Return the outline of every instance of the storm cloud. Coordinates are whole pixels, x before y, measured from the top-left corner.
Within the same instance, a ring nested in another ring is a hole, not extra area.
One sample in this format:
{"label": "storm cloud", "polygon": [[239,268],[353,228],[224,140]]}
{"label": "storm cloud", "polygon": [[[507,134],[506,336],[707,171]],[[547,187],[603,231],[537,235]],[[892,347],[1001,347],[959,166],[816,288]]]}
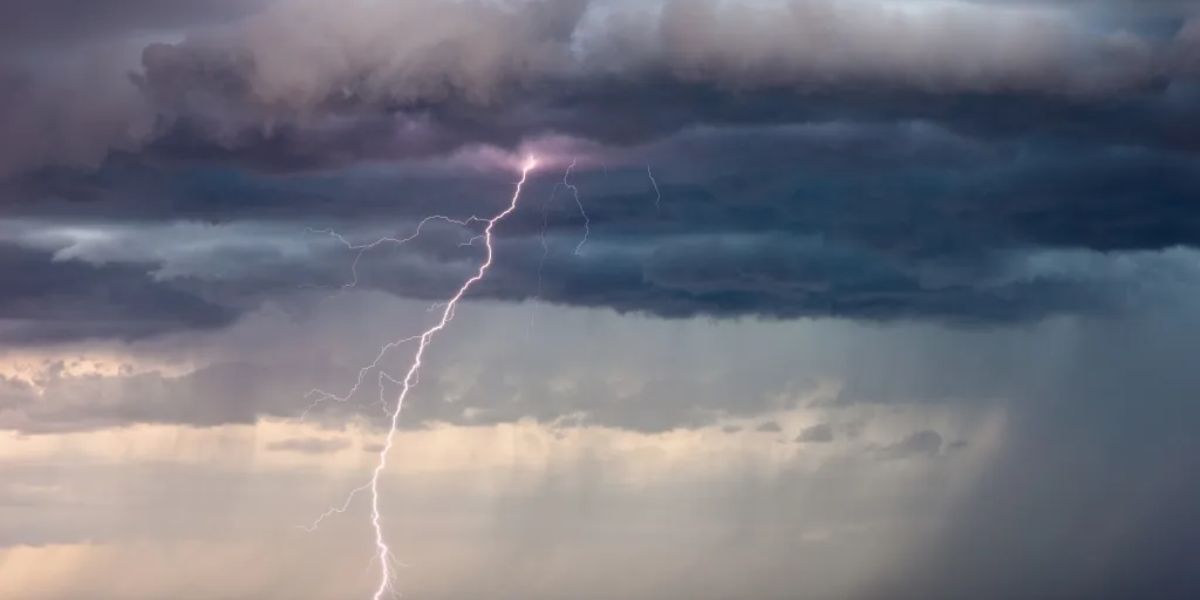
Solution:
{"label": "storm cloud", "polygon": [[[358,595],[370,545],[353,491],[372,468],[418,334],[482,261],[481,220],[506,208],[526,158],[537,157],[513,212],[495,226],[493,263],[425,354],[383,479],[385,523],[417,597],[842,598],[1197,598],[1195,521],[1200,328],[1200,15],[1190,1],[922,0],[409,0],[117,0],[91,3],[15,0],[0,8],[0,514],[0,582],[32,599],[153,597],[340,598]],[[324,513],[331,529],[285,535]]]}
{"label": "storm cloud", "polygon": [[[94,242],[24,238],[14,243],[53,253],[57,260],[142,270],[163,290],[202,298],[228,314],[241,314],[285,289],[342,286],[346,259],[305,230],[334,230],[357,243],[398,232],[427,214],[486,215],[503,202],[514,154],[537,152],[544,160],[521,211],[504,228],[498,272],[477,293],[510,300],[532,299],[669,316],[839,316],[882,320],[927,318],[974,323],[1023,321],[1059,314],[1096,314],[1152,305],[1172,283],[1159,274],[1173,258],[1146,254],[1197,244],[1200,220],[1189,199],[1200,193],[1196,17],[1181,3],[1159,2],[1141,12],[1115,1],[1102,10],[1079,3],[936,3],[791,1],[740,6],[718,2],[359,2],[347,7],[303,0],[260,3],[125,4],[88,28],[60,25],[54,5],[13,5],[11,18],[54,38],[17,36],[0,92],[6,133],[1,165],[10,234],[32,222],[114,233],[101,256]],[[474,254],[435,250],[398,265],[371,251],[362,262],[364,285],[419,299],[439,298]],[[1153,271],[1144,293],[1126,294],[1127,268],[1080,274],[1047,265],[1093,251],[1092,264],[1128,260]],[[188,258],[161,255],[171,240],[135,241],[174,230],[203,231],[201,222],[229,226],[234,234],[187,249]],[[556,180],[570,161],[592,237],[574,254],[582,221]],[[155,304],[182,323],[220,324],[177,302]],[[153,325],[132,324],[117,336],[139,335]]]}

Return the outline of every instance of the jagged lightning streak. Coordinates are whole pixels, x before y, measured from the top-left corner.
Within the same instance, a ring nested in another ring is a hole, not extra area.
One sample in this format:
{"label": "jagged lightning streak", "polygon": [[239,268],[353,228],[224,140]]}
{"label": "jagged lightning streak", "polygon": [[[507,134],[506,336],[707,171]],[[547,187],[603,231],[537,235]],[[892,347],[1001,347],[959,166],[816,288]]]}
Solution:
{"label": "jagged lightning streak", "polygon": [[574,254],[578,255],[584,245],[588,240],[590,233],[590,220],[581,201],[578,188],[575,185],[568,182],[568,178],[571,172],[576,165],[578,159],[573,159],[569,166],[565,170],[562,182],[563,186],[571,191],[581,215],[584,220],[584,234],[574,251]]}
{"label": "jagged lightning streak", "polygon": [[[371,520],[375,535],[375,543],[381,571],[379,584],[373,596],[373,600],[380,600],[390,590],[393,580],[390,561],[391,552],[383,533],[380,506],[379,480],[387,465],[387,458],[393,444],[404,402],[408,393],[416,383],[424,354],[432,338],[447,326],[454,317],[457,305],[472,286],[484,278],[493,261],[494,255],[492,240],[495,225],[516,210],[520,195],[529,173],[537,164],[536,158],[528,157],[522,167],[522,172],[508,207],[490,219],[481,220],[486,223],[482,237],[485,247],[485,258],[476,271],[445,304],[439,322],[423,332],[417,339],[418,345],[409,368],[401,382],[401,388],[394,407],[390,413],[390,425],[370,481],[367,487],[371,494]],[[348,498],[347,503],[332,512],[343,512],[352,498]],[[352,492],[351,496],[360,492],[360,488]],[[322,518],[333,513],[327,512]]]}
{"label": "jagged lightning streak", "polygon": [[370,487],[370,483],[366,483],[352,490],[347,496],[342,505],[335,507],[331,507],[314,520],[309,526],[299,526],[299,528],[309,533],[315,532],[324,520],[336,514],[342,514],[349,510],[350,505],[358,494],[368,490]]}
{"label": "jagged lightning streak", "polygon": [[649,179],[652,185],[656,195],[655,202],[656,210],[660,209],[661,193],[657,183],[652,172],[649,164],[647,164],[646,169]]}
{"label": "jagged lightning streak", "polygon": [[[546,235],[549,222],[548,206],[554,201],[560,186],[571,191],[581,216],[584,220],[584,235],[572,253],[578,256],[583,246],[588,240],[590,233],[590,220],[581,201],[578,188],[568,181],[571,172],[577,164],[577,159],[573,159],[565,170],[562,182],[553,187],[550,197],[542,202],[542,224],[539,239],[542,251],[537,270],[537,284],[535,298],[541,299],[543,291],[543,275],[545,266],[549,253],[549,248]],[[530,321],[526,331],[526,340],[531,337],[534,318],[535,313],[531,312]],[[607,165],[604,169],[607,173]]]}
{"label": "jagged lightning streak", "polygon": [[[384,244],[404,245],[418,238],[423,232],[425,225],[434,221],[440,221],[466,227],[473,223],[485,223],[489,220],[472,215],[462,220],[443,215],[432,215],[420,220],[411,235],[401,238],[385,236],[368,243],[358,244],[353,243],[333,229],[305,229],[310,233],[326,235],[338,241],[349,250],[356,251],[351,266],[352,278],[339,289],[330,299],[347,290],[356,288],[359,282],[358,266],[364,254]],[[306,420],[309,414],[321,404],[332,401],[346,403],[358,392],[364,382],[364,378],[371,370],[376,369],[391,350],[399,346],[420,339],[419,334],[390,342],[382,347],[372,362],[360,369],[354,385],[344,394],[337,394],[317,388],[310,390],[304,397],[312,401],[299,417],[300,422]],[[382,396],[382,381],[386,379],[394,383],[400,383],[385,372],[379,371],[379,382],[381,389],[380,404],[387,408]],[[476,240],[482,239],[483,235],[477,235],[458,245],[461,247],[473,245]],[[429,313],[441,307],[445,303],[436,303],[429,307]]]}
{"label": "jagged lightning streak", "polygon": [[[320,389],[314,388],[304,395],[306,399],[312,399],[311,403],[299,416],[300,421],[306,420],[309,413],[322,403],[329,401],[334,401],[344,403],[348,402],[360,389],[367,373],[378,367],[389,351],[401,345],[419,340],[420,335],[416,335],[396,340],[384,345],[371,363],[361,368],[354,384],[347,393],[340,395]],[[400,383],[386,373],[380,370],[378,377],[382,392],[383,379],[387,379],[395,383]],[[380,400],[382,404],[382,393]]]}
{"label": "jagged lightning streak", "polygon": [[[412,241],[421,235],[426,224],[433,221],[442,221],[465,227],[472,223],[486,222],[486,220],[473,215],[461,220],[442,215],[427,216],[419,222],[411,235],[403,238],[389,237],[382,237],[367,244],[354,244],[340,234],[331,229],[320,229],[306,228],[309,233],[327,235],[338,241],[349,250],[356,251],[355,257],[351,265],[352,280],[341,286],[340,293],[357,286],[359,278],[358,266],[364,254],[369,251],[384,244],[402,245]],[[476,237],[460,245],[472,245]]]}

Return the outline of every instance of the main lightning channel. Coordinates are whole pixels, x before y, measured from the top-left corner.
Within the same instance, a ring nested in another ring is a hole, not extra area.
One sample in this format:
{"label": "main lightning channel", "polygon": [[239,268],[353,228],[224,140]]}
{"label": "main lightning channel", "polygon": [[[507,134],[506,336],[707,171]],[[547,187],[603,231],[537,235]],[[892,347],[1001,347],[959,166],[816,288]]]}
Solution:
{"label": "main lightning channel", "polygon": [[369,484],[371,496],[371,520],[374,530],[377,553],[381,568],[379,585],[373,596],[373,600],[381,600],[391,588],[393,577],[390,564],[391,552],[383,533],[380,507],[379,479],[387,466],[387,458],[393,444],[404,402],[408,393],[416,383],[424,354],[432,338],[453,320],[458,303],[473,285],[482,280],[491,266],[494,258],[493,231],[495,225],[516,210],[523,186],[530,171],[538,165],[535,157],[528,157],[522,167],[521,178],[516,184],[514,193],[507,208],[490,219],[483,220],[486,224],[482,237],[485,247],[485,258],[476,271],[445,304],[439,322],[422,333],[417,340],[418,344],[411,364],[402,382],[395,407],[390,413],[390,426]]}

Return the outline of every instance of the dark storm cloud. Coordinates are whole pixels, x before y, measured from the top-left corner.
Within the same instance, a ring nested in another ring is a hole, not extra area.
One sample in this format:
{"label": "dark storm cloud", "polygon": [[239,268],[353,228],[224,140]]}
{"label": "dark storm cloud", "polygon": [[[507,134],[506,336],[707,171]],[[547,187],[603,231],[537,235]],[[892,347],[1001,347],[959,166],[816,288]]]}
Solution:
{"label": "dark storm cloud", "polygon": [[178,39],[184,31],[212,26],[253,12],[266,4],[257,0],[107,0],[100,2],[78,2],[70,0],[14,0],[0,5],[0,137],[0,177],[47,165],[65,165],[95,168],[110,151],[140,147],[152,132],[155,114],[129,77],[136,71],[141,51],[152,39]]}
{"label": "dark storm cloud", "polygon": [[[1200,23],[1190,2],[843,2],[816,0],[754,4],[710,1],[469,3],[443,2],[211,1],[19,2],[0,7],[0,274],[0,339],[10,346],[91,338],[130,339],[224,326],[266,301],[326,296],[351,280],[353,252],[314,230],[332,226],[357,242],[406,233],[427,213],[493,214],[505,200],[515,174],[493,168],[479,146],[553,151],[512,220],[499,227],[495,268],[471,297],[549,302],[671,317],[833,317],[874,322],[848,341],[816,322],[814,351],[800,352],[759,324],[754,338],[719,339],[663,333],[616,338],[620,356],[606,368],[576,336],[545,351],[512,352],[512,331],[497,357],[466,343],[430,348],[430,362],[460,368],[428,372],[405,425],[568,420],[641,431],[696,427],[789,409],[812,381],[829,377],[843,384],[821,410],[900,405],[995,412],[1003,417],[1002,445],[951,508],[922,503],[918,487],[904,502],[921,508],[909,522],[942,524],[862,598],[1192,598],[1200,596],[1195,566],[1200,371],[1194,366],[1200,327],[1192,309],[1200,280]],[[307,345],[325,347],[336,360],[356,359],[319,330],[282,350],[218,360],[181,376],[145,371],[108,377],[54,372],[32,383],[0,376],[0,429],[46,434],[150,422],[210,426],[298,415],[308,389],[351,379],[357,367],[300,354]],[[439,301],[478,265],[479,247],[459,247],[474,231],[436,225],[418,243],[366,253],[357,271],[360,288]],[[957,460],[990,440],[960,440],[937,422],[909,425],[857,456],[890,472]],[[796,517],[796,500],[830,491],[784,480],[797,488],[773,506],[754,485],[738,489],[773,532]],[[583,159],[572,174],[591,222],[590,238],[580,247],[582,219],[556,182],[576,153]],[[336,438],[282,440],[274,450],[319,453],[345,448]],[[748,353],[746,364],[693,368],[707,351]],[[861,422],[831,416],[843,443],[865,445]],[[774,591],[770,582],[736,573],[749,598]],[[827,423],[801,431],[799,442],[830,442],[834,429]],[[373,379],[349,410],[375,415]],[[913,319],[1001,327],[930,330]],[[345,311],[346,319],[382,330],[366,311]],[[340,405],[314,410],[313,419],[343,417]],[[670,361],[675,365],[632,380],[630,374]],[[477,332],[464,309],[457,331]],[[343,333],[358,348],[371,335]],[[194,337],[162,341],[168,350]]]}
{"label": "dark storm cloud", "polygon": [[50,341],[91,337],[134,338],[183,329],[210,328],[229,323],[233,316],[232,311],[152,279],[144,266],[124,265],[93,266],[74,262],[52,262],[49,254],[0,243],[0,269],[5,275],[5,285],[0,294],[0,337],[10,342]]}
{"label": "dark storm cloud", "polygon": [[343,166],[357,162],[390,161],[441,155],[472,144],[491,144],[510,149],[537,135],[562,134],[619,146],[650,143],[695,126],[782,125],[811,122],[879,122],[927,121],[980,140],[1013,141],[1036,139],[1082,141],[1098,145],[1129,145],[1193,154],[1197,152],[1200,89],[1193,83],[1180,81],[1154,89],[1098,99],[1055,95],[1024,95],[1006,92],[945,94],[891,87],[863,92],[859,89],[802,91],[772,88],[751,93],[733,93],[703,84],[675,81],[667,74],[657,73],[640,80],[565,85],[482,108],[457,103],[412,110],[349,109],[327,119],[271,118],[268,125],[244,124],[239,117],[233,126],[187,112],[161,121],[143,149],[148,155],[171,161],[231,164],[271,171],[298,171]]}
{"label": "dark storm cloud", "polygon": [[[681,139],[694,153],[659,165],[660,205],[656,206],[643,167],[574,175],[591,221],[591,236],[576,255],[583,222],[573,204],[547,173],[531,184],[521,210],[498,229],[497,263],[471,296],[521,300],[536,297],[550,302],[676,317],[699,315],[832,316],[873,319],[932,318],[968,323],[1013,322],[1064,313],[1099,314],[1152,307],[1172,290],[1193,289],[1197,274],[1185,254],[1169,248],[1196,244],[1200,225],[1187,201],[1200,187],[1189,162],[1135,152],[1050,154],[1009,159],[1008,150],[976,150],[954,138],[923,148],[918,135],[895,150],[862,148],[839,134],[805,144],[775,134],[739,138],[742,159],[704,158],[698,138]],[[338,199],[339,178],[273,178],[219,169],[196,173],[139,169],[131,187],[120,168],[73,181],[58,179],[56,187],[95,198],[79,204],[79,213],[124,215],[112,225],[100,217],[57,225],[49,204],[25,204],[33,220],[12,222],[4,237],[59,259],[59,269],[77,262],[124,268],[237,313],[302,287],[333,291],[352,280],[355,254],[326,235],[305,230],[333,227],[356,243],[413,233],[419,215],[447,212],[456,217],[495,212],[510,182],[505,177],[342,179],[346,197]],[[422,238],[401,248],[386,244],[364,254],[357,267],[359,287],[433,301],[443,298],[472,272],[481,248],[461,247],[476,231],[435,223],[425,228]],[[221,225],[171,224],[172,215],[232,220]],[[865,161],[881,164],[866,178],[850,164]],[[729,141],[721,136],[704,143],[716,149]],[[827,148],[823,158],[807,161],[817,147]],[[768,144],[777,148],[774,156],[755,150]],[[155,197],[176,199],[155,206]],[[1122,257],[1104,252],[1138,251]]]}
{"label": "dark storm cloud", "polygon": [[[965,322],[1011,322],[1067,312],[1096,314],[1146,304],[1153,291],[1129,294],[1129,275],[1072,271],[1032,259],[1042,250],[1154,251],[1200,243],[1197,163],[1200,29],[1180,4],[1155,2],[1152,22],[1134,17],[1127,3],[942,4],[783,2],[735,9],[719,2],[531,2],[514,4],[366,3],[338,6],[306,0],[262,4],[121,2],[95,31],[179,30],[187,34],[170,42],[138,42],[137,59],[123,69],[68,68],[43,56],[21,59],[0,86],[7,142],[0,146],[5,214],[51,224],[67,215],[101,226],[147,224],[179,221],[275,223],[296,231],[334,227],[359,241],[379,236],[378,222],[408,223],[428,213],[489,214],[497,211],[512,175],[459,158],[448,167],[437,163],[453,153],[549,144],[559,162],[579,152],[586,158],[573,173],[594,231],[577,257],[570,252],[581,223],[561,194],[543,210],[561,163],[535,174],[522,211],[501,227],[500,259],[479,296],[547,301],[679,317],[696,315],[837,316],[868,319],[937,318]],[[184,258],[169,235],[134,245],[138,252],[74,248],[58,259],[145,273],[157,286],[198,297],[233,315],[299,286],[336,288],[346,281],[346,254],[263,245],[249,229],[217,244],[193,244]],[[373,251],[362,265],[363,285],[422,299],[439,299],[468,267],[475,254],[413,246],[409,259]],[[95,35],[52,17],[62,10],[53,4],[12,8],[65,40]],[[656,170],[660,197],[652,202],[646,166]],[[1169,279],[1171,273],[1149,270],[1147,288]]]}
{"label": "dark storm cloud", "polygon": [[[994,134],[1041,130],[1176,145],[1195,144],[1185,117],[1195,113],[1163,88],[1183,83],[1195,51],[1187,24],[1153,37],[1124,32],[1120,24],[1106,33],[1088,22],[1088,11],[1003,10],[965,3],[927,8],[827,2],[794,2],[735,9],[718,3],[671,1],[658,8],[595,2],[528,3],[517,8],[400,5],[358,13],[305,3],[283,3],[250,20],[228,37],[147,48],[142,87],[173,125],[163,150],[190,156],[258,157],[265,165],[300,167],[352,157],[404,157],[470,141],[511,145],[522,137],[552,131],[623,143],[651,139],[694,123],[780,122],[840,118],[943,118],[964,129],[987,128]],[[364,136],[353,132],[353,122],[364,118],[392,136]],[[327,20],[313,30],[287,26],[316,12]],[[424,28],[408,38],[394,34],[416,23]],[[374,117],[382,112],[394,115],[390,122]],[[312,38],[331,41],[317,48]]]}
{"label": "dark storm cloud", "polygon": [[[1096,147],[1079,143],[984,143],[924,122],[873,125],[832,122],[807,126],[692,130],[626,156],[612,149],[613,168],[578,169],[573,174],[598,235],[711,231],[763,230],[844,237],[873,246],[921,251],[1020,244],[1101,249],[1154,249],[1198,242],[1200,226],[1188,199],[1200,192],[1195,157],[1126,147]],[[231,168],[188,169],[159,167],[125,158],[97,172],[46,171],[8,182],[5,193],[24,202],[10,208],[27,214],[88,213],[122,219],[175,218],[214,220],[281,218],[353,221],[354,217],[416,217],[441,212],[462,216],[496,211],[512,178],[506,173],[476,173],[466,169],[386,174],[351,169],[304,176],[268,176]],[[538,210],[523,210],[502,226],[505,234],[539,235],[543,221]],[[556,174],[553,168],[537,173],[523,204],[538,207],[545,203]],[[574,229],[580,225],[561,195],[549,207],[551,230]],[[663,197],[657,204],[644,167],[653,164]]]}
{"label": "dark storm cloud", "polygon": [[[898,3],[783,2],[735,8],[721,3],[672,0],[658,4],[589,1],[494,3],[352,3],[346,6],[303,0],[281,0],[225,27],[197,29],[181,42],[148,44],[133,72],[142,112],[154,125],[135,136],[154,153],[190,160],[218,159],[273,168],[299,169],[363,159],[438,154],[472,141],[511,145],[523,138],[552,130],[610,141],[650,140],[692,123],[800,121],[829,115],[950,119],[962,127],[989,126],[1007,133],[1019,127],[1189,146],[1188,103],[1171,100],[1193,71],[1197,44],[1185,11],[1158,5],[1168,25],[1155,30],[1102,20],[1084,5],[1000,7],[980,2],[906,6]],[[182,3],[169,2],[142,11],[135,2],[125,6],[131,25],[187,20]],[[232,16],[257,4],[190,3],[199,14]],[[73,102],[77,113],[92,114],[89,104]],[[80,19],[43,18],[50,23],[80,23]],[[53,5],[35,12],[55,15]]]}
{"label": "dark storm cloud", "polygon": [[[719,89],[749,91],[777,88],[822,89],[868,85],[939,92],[1092,94],[1139,88],[1157,76],[1156,40],[1087,31],[1086,16],[1057,11],[999,10],[964,3],[931,7],[905,7],[883,3],[789,2],[736,8],[716,2],[672,1],[640,8],[608,2],[531,2],[505,7],[490,4],[420,3],[354,5],[355,10],[301,1],[279,3],[221,35],[198,36],[181,44],[150,46],[145,55],[145,83],[161,105],[214,116],[255,113],[282,116],[349,107],[485,106],[521,97],[527,88],[536,96],[543,81],[594,90],[588,79],[621,83],[648,73]],[[635,95],[631,103],[652,104]]]}
{"label": "dark storm cloud", "polygon": [[119,69],[113,69],[105,57],[96,57],[87,64],[79,64],[50,73],[41,72],[35,67],[10,65],[0,62],[0,131],[3,141],[0,145],[0,177],[49,165],[93,168],[101,164],[108,153],[115,149],[135,145],[140,136],[136,131],[149,118],[140,112],[144,106],[138,96],[121,81]]}
{"label": "dark storm cloud", "polygon": [[271,0],[106,0],[102,2],[79,2],[72,0],[10,0],[0,7],[0,48],[12,49],[29,48],[44,50],[58,46],[85,43],[100,38],[186,28],[217,23],[250,14],[266,4]]}

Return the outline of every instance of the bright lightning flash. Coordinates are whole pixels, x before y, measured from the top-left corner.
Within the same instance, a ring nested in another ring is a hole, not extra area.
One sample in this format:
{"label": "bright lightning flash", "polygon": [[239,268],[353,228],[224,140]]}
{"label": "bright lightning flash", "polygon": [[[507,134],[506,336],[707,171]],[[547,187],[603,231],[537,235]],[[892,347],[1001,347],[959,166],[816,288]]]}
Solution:
{"label": "bright lightning flash", "polygon": [[479,268],[446,303],[442,311],[442,319],[421,334],[416,351],[401,384],[400,395],[396,399],[396,407],[391,410],[391,421],[383,446],[379,451],[379,460],[371,475],[371,523],[376,535],[376,548],[379,561],[379,585],[372,600],[380,600],[391,587],[391,551],[383,534],[383,517],[379,513],[379,477],[388,466],[388,454],[396,437],[396,428],[400,423],[400,413],[404,406],[404,399],[413,388],[421,368],[421,360],[434,336],[453,320],[458,303],[474,284],[480,282],[492,265],[494,254],[492,246],[492,231],[500,221],[517,209],[517,203],[521,198],[521,188],[538,161],[535,157],[529,156],[521,168],[521,176],[507,208],[485,221],[484,236],[485,257]]}
{"label": "bright lightning flash", "polygon": [[[357,493],[371,491],[371,522],[376,543],[376,556],[379,560],[379,585],[371,598],[379,600],[392,589],[392,577],[391,549],[383,533],[383,516],[379,510],[379,480],[388,466],[388,455],[395,440],[404,401],[420,377],[421,360],[425,358],[425,352],[433,338],[453,320],[458,303],[469,290],[486,276],[494,255],[492,244],[492,231],[498,223],[517,209],[517,203],[521,198],[521,189],[539,160],[530,155],[521,166],[521,176],[507,208],[491,218],[471,217],[465,222],[442,216],[429,217],[420,224],[435,220],[441,220],[464,224],[471,222],[485,223],[484,232],[475,238],[484,241],[485,257],[478,270],[442,306],[442,319],[418,336],[409,337],[386,345],[374,361],[360,371],[358,381],[346,396],[337,396],[323,392],[317,392],[317,402],[328,400],[346,401],[359,388],[365,373],[378,366],[385,353],[403,343],[415,341],[418,345],[403,379],[385,378],[401,385],[400,394],[396,399],[396,406],[388,412],[390,422],[383,446],[379,451],[379,459],[371,473],[371,481],[353,490],[342,505],[327,511],[305,530],[313,530],[327,517],[345,512]],[[415,238],[420,234],[420,225],[410,238],[398,239],[386,238],[366,245],[356,246],[327,230],[320,232],[335,236],[352,250],[360,251],[355,260],[355,267],[362,253],[384,242],[402,244]],[[355,279],[346,286],[352,288],[359,278],[355,271]]]}

